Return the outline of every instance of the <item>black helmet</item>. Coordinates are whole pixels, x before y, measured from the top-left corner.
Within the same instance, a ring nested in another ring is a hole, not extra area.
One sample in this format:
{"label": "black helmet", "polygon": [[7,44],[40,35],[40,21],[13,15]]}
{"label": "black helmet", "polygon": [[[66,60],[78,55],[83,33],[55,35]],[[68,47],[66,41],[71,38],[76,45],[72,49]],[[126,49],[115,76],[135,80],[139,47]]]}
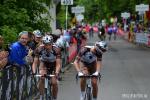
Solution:
{"label": "black helmet", "polygon": [[107,50],[107,43],[104,41],[98,41],[100,42],[96,42],[95,45],[96,46],[103,52],[106,52]]}
{"label": "black helmet", "polygon": [[[92,64],[96,61],[96,57],[93,53],[89,51],[90,52],[86,52],[86,53],[82,55],[81,59],[81,63],[82,62],[86,65],[91,65]],[[89,66],[87,66],[87,67],[88,67]]]}

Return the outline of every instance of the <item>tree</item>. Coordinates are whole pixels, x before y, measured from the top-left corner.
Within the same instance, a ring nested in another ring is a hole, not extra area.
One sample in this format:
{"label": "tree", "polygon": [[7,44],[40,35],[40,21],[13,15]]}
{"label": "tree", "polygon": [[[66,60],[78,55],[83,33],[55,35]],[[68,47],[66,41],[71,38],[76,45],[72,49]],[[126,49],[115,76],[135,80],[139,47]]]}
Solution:
{"label": "tree", "polygon": [[[27,31],[33,31],[35,29],[39,29],[43,31],[50,31],[50,27],[49,22],[50,24],[50,18],[51,18],[49,13],[44,4],[45,4],[50,7],[51,5],[51,0],[1,0],[0,3],[0,23],[0,34],[4,37],[5,41],[5,43],[9,43],[14,42],[17,38],[17,34],[22,31],[26,30]],[[47,14],[47,16],[45,17],[40,16],[43,14]]]}

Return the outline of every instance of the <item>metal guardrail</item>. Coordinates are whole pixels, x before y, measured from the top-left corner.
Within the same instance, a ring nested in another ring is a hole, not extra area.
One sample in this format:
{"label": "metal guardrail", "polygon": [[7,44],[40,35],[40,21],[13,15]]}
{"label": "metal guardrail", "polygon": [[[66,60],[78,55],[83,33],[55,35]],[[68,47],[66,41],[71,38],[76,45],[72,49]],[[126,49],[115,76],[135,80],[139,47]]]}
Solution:
{"label": "metal guardrail", "polygon": [[[35,95],[36,95],[38,91],[37,92],[37,87],[38,79],[32,76],[31,66],[29,65],[25,67],[22,68],[16,67],[12,65],[8,66],[7,65],[4,69],[0,70],[0,100],[15,100],[13,99],[18,100],[32,100]],[[69,63],[68,60],[69,52],[68,54],[68,50],[67,48],[63,50],[62,55],[62,68],[66,68],[64,67]]]}

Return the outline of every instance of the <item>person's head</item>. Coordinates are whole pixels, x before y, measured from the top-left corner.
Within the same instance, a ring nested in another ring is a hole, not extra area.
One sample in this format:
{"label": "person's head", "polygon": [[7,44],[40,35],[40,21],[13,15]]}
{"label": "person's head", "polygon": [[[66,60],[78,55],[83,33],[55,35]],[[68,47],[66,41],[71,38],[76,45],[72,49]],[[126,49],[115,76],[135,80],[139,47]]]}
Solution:
{"label": "person's head", "polygon": [[42,41],[44,45],[45,49],[51,49],[53,44],[53,37],[49,35],[47,35],[43,37],[42,40]]}
{"label": "person's head", "polygon": [[23,45],[27,45],[27,43],[29,39],[28,35],[28,31],[23,31],[19,33],[19,42]]}
{"label": "person's head", "polygon": [[29,41],[33,41],[35,37],[35,36],[32,32],[28,32]]}
{"label": "person's head", "polygon": [[40,30],[34,30],[33,33],[35,36],[35,40],[37,43],[41,42],[42,36],[42,32],[41,34]]}
{"label": "person's head", "polygon": [[104,41],[99,41],[95,43],[96,50],[99,51],[106,52],[107,50],[107,43]]}
{"label": "person's head", "polygon": [[54,32],[53,31],[51,35],[53,36],[53,41],[56,42],[58,38],[61,38],[59,37],[63,34],[62,33],[60,29],[56,29]]}

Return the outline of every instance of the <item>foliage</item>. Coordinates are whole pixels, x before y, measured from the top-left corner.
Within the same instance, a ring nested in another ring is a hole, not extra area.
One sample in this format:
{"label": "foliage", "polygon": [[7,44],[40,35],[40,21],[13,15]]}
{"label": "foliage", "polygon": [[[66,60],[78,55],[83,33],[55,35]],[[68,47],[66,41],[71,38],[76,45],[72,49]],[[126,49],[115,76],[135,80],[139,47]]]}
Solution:
{"label": "foliage", "polygon": [[[36,29],[40,29],[40,30],[45,32],[46,31],[50,31],[50,22],[51,18],[49,13],[48,12],[48,8],[46,8],[51,6],[51,0],[1,0],[0,3],[0,33],[3,37],[4,35],[5,43],[10,43],[16,40],[17,38],[17,34],[22,31],[26,30],[27,31],[32,31]],[[43,15],[44,17],[40,16]],[[47,5],[44,5],[45,4]]]}
{"label": "foliage", "polygon": [[17,35],[16,32],[17,34],[17,29],[16,28],[4,25],[5,26],[3,26],[0,28],[1,32],[2,34],[3,32],[2,36],[4,37],[5,43],[6,44],[10,44],[10,43],[15,41],[17,39]]}

